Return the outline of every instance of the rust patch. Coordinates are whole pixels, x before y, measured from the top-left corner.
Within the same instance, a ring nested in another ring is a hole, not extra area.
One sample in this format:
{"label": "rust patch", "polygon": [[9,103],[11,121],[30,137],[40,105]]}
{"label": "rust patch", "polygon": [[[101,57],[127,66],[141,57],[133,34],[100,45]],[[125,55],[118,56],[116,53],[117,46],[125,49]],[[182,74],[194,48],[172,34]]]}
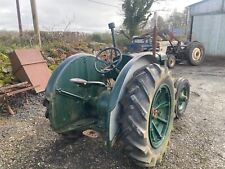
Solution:
{"label": "rust patch", "polygon": [[10,54],[10,59],[12,64],[13,72],[13,73],[17,79],[18,78],[21,82],[27,81],[31,83],[31,85],[35,87],[34,89],[36,93],[43,92],[45,89],[47,85],[49,79],[51,75],[51,72],[47,65],[46,61],[45,61],[40,52],[36,49],[18,49],[16,50]]}

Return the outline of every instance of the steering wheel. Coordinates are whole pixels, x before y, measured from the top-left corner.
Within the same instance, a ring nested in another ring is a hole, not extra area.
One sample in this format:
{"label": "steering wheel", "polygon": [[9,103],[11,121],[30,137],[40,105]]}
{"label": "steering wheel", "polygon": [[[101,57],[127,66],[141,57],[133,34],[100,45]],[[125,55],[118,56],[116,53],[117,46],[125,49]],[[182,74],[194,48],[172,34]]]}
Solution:
{"label": "steering wheel", "polygon": [[117,48],[111,47],[101,50],[96,56],[95,63],[95,67],[96,71],[102,74],[108,73],[109,72],[117,68],[120,63],[122,60],[122,55],[121,51]]}

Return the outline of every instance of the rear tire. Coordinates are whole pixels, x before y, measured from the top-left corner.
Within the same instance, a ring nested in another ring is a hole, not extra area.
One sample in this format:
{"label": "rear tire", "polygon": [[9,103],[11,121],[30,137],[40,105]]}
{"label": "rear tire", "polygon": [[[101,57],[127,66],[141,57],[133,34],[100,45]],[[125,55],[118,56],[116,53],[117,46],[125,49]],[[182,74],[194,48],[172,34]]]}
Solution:
{"label": "rear tire", "polygon": [[195,42],[197,41],[193,42],[192,42],[188,45],[186,53],[187,59],[191,65],[196,66],[198,66],[203,63],[203,62],[205,58],[205,50],[203,45],[199,42]]}
{"label": "rear tire", "polygon": [[[174,84],[170,75],[168,72],[168,69],[162,68],[156,64],[152,64],[136,71],[126,87],[126,91],[121,101],[123,115],[121,123],[122,130],[124,135],[122,138],[125,148],[128,152],[128,156],[138,165],[142,167],[150,167],[155,166],[157,162],[161,162],[163,156],[167,148],[170,137],[171,131],[173,126],[174,112],[174,102],[175,98],[174,89]],[[167,101],[168,98],[168,102],[165,102],[164,97]],[[162,126],[162,130],[158,129]]]}

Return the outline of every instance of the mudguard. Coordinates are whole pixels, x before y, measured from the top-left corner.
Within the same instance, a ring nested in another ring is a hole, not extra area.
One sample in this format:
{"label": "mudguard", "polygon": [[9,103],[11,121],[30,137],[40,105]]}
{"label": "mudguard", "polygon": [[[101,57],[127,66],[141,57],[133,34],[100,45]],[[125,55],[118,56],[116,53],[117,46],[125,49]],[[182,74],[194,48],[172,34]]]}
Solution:
{"label": "mudguard", "polygon": [[112,147],[114,144],[116,140],[120,130],[118,120],[120,116],[120,106],[119,102],[124,94],[125,89],[129,80],[133,77],[133,73],[140,68],[145,66],[157,62],[155,61],[157,60],[148,54],[139,53],[130,60],[121,71],[118,77],[111,93],[111,98],[109,103],[108,122],[107,121],[108,127],[108,136],[107,134],[108,140],[108,146]]}
{"label": "mudguard", "polygon": [[47,86],[46,91],[46,98],[49,103],[47,108],[49,116],[50,124],[53,130],[59,133],[64,133],[73,130],[78,129],[91,124],[95,122],[94,119],[89,118],[88,108],[84,103],[87,98],[91,97],[93,98],[99,96],[100,93],[105,90],[105,87],[93,86],[86,88],[81,88],[77,85],[70,82],[70,78],[79,78],[84,79],[90,81],[97,81],[104,82],[104,77],[96,71],[94,67],[95,57],[89,54],[81,53],[72,56],[68,58],[61,64],[57,68],[50,79]]}

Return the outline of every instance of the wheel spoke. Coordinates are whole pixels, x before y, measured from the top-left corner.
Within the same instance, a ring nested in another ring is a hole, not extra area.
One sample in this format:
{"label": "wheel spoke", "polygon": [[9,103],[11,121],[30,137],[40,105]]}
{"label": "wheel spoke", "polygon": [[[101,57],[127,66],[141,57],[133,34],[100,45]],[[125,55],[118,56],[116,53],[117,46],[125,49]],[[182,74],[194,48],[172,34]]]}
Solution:
{"label": "wheel spoke", "polygon": [[152,120],[152,125],[155,130],[157,134],[160,138],[161,140],[162,136],[158,129],[153,121]]}
{"label": "wheel spoke", "polygon": [[184,91],[183,91],[180,96],[180,98],[182,101],[186,101],[188,99]]}
{"label": "wheel spoke", "polygon": [[152,138],[154,142],[157,141],[154,134],[153,135],[153,130],[155,129],[151,129],[152,134],[151,132]]}
{"label": "wheel spoke", "polygon": [[160,104],[156,107],[155,108],[156,110],[170,106],[169,105],[169,103],[168,102],[164,102]]}
{"label": "wheel spoke", "polygon": [[169,122],[167,120],[162,118],[158,116],[157,115],[156,119],[166,124]]}
{"label": "wheel spoke", "polygon": [[[160,98],[161,89],[160,89],[154,99],[154,100],[158,100],[159,96]],[[157,102],[154,102],[154,104],[157,104]],[[155,107],[155,105],[152,106]]]}

